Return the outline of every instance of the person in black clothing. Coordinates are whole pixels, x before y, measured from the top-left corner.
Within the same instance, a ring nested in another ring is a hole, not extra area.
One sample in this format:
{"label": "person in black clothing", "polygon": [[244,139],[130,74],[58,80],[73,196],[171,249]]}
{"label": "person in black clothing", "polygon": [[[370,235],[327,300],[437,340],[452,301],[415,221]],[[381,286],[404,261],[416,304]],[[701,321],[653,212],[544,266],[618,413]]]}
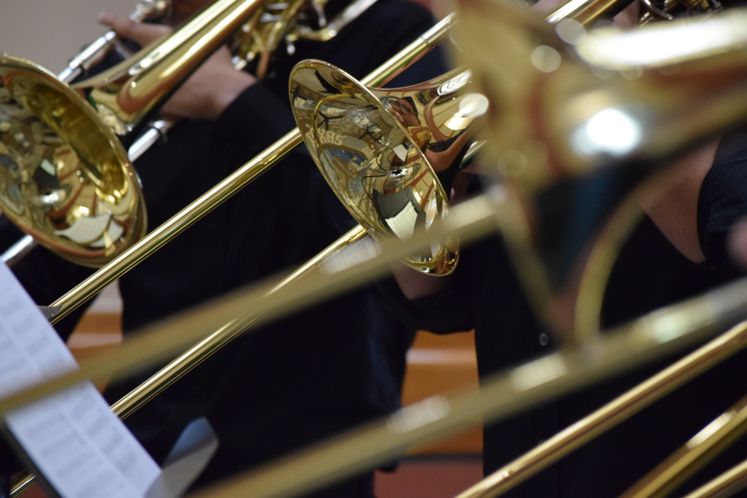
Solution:
{"label": "person in black clothing", "polygon": [[[206,484],[238,470],[251,467],[398,407],[404,354],[413,335],[381,309],[372,290],[364,289],[280,321],[235,341],[125,422],[158,461],[164,456],[183,427],[193,418],[205,414],[216,429],[220,447],[198,484]],[[165,141],[154,146],[136,165],[143,182],[151,226],[155,227],[295,126],[287,97],[288,74],[297,60],[315,57],[338,65],[360,78],[432,25],[431,15],[419,5],[403,0],[380,0],[327,43],[297,41],[294,56],[280,55],[263,81],[235,72],[225,49],[213,56],[171,100],[162,112],[187,119],[174,128]],[[120,280],[124,333],[247,283],[290,268],[308,259],[355,224],[328,188],[302,147]],[[60,276],[63,263],[39,249],[17,272],[27,284],[38,282],[39,261]],[[317,493],[321,496],[372,496],[371,473]],[[126,36],[145,43],[159,29],[104,15],[103,21]],[[35,298],[41,303],[56,297],[50,293],[64,288],[87,271],[72,267],[70,278],[51,289],[48,281],[36,286]],[[110,387],[106,396],[114,401],[148,375],[143,374]],[[441,71],[430,71],[431,61],[406,74],[413,83]],[[343,2],[329,2],[328,18],[344,7]]]}
{"label": "person in black clothing", "polygon": [[[747,134],[734,132],[683,159],[678,182],[655,203],[646,204],[651,216],[644,218],[623,247],[607,284],[602,315],[603,330],[665,305],[690,297],[744,273],[729,259],[727,236],[734,224],[747,213],[744,194],[747,190]],[[552,337],[539,321],[524,294],[502,238],[495,236],[463,249],[459,267],[449,280],[428,281],[405,270],[397,270],[400,288],[388,281],[383,287],[391,305],[408,324],[437,332],[459,331],[474,328],[480,378],[552,351]],[[503,496],[615,497],[747,393],[747,377],[743,373],[747,355],[743,352],[717,366]],[[571,395],[487,427],[484,436],[484,469],[487,475],[683,356],[682,352]],[[740,461],[747,450],[747,442],[741,441],[685,485],[691,488]],[[694,262],[683,255],[699,257],[689,243],[694,237],[702,261]],[[588,181],[582,188],[597,189],[603,182]],[[660,204],[675,197],[681,204]]]}

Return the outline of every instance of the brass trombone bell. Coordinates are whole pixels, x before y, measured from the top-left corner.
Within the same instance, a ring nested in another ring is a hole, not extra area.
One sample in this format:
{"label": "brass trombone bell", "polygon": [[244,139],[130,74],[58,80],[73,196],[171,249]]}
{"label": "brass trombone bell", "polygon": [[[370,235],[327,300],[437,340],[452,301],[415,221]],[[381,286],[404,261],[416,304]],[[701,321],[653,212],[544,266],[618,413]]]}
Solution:
{"label": "brass trombone bell", "polygon": [[[466,130],[471,122],[486,111],[488,103],[483,95],[467,90],[470,72],[456,70],[421,84],[396,89],[369,89],[339,68],[321,61],[302,61],[291,72],[289,93],[296,122],[321,173],[339,199],[355,219],[374,236],[407,238],[419,227],[427,227],[447,215],[449,199],[433,168],[445,169],[455,161],[466,145]],[[406,259],[407,264],[417,270],[434,275],[446,275],[452,272],[458,261],[458,243],[456,239],[448,239]]]}
{"label": "brass trombone bell", "polygon": [[73,262],[88,266],[100,266],[144,235],[146,227],[146,215],[139,181],[118,138],[103,124],[94,110],[75,92],[44,69],[23,59],[2,55],[0,59],[0,210],[16,225],[48,248]]}
{"label": "brass trombone bell", "polygon": [[5,157],[3,209],[15,224],[46,246],[75,263],[96,267],[103,265],[144,235],[146,223],[142,195],[126,154],[113,135],[127,136],[216,48],[241,25],[246,18],[262,6],[262,0],[217,0],[167,38],[143,49],[131,58],[89,79],[76,83],[73,90],[37,65],[6,56],[0,69],[3,78],[4,128],[0,142]]}

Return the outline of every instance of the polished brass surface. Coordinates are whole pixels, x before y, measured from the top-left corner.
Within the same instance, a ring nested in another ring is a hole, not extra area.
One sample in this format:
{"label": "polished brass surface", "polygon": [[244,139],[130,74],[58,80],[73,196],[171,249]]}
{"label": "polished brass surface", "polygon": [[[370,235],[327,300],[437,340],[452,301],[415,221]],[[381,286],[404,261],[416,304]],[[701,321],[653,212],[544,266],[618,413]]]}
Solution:
{"label": "polished brass surface", "polygon": [[[691,144],[720,132],[724,122],[735,121],[744,110],[745,83],[735,75],[747,72],[745,57],[745,10],[738,10],[701,20],[677,21],[674,31],[669,23],[648,26],[644,29],[624,31],[611,27],[566,34],[560,26],[549,26],[531,14],[491,0],[470,0],[460,17],[460,46],[464,49],[462,58],[471,63],[479,88],[495,105],[488,114],[485,130],[488,141],[486,149],[501,175],[531,192],[545,188],[563,176],[609,169],[635,158],[643,167],[655,165]],[[604,125],[615,126],[616,134],[604,133]],[[719,96],[710,95],[714,85],[719,85]],[[512,48],[497,52],[491,49],[497,45]],[[526,36],[526,29],[532,29],[534,36]]]}
{"label": "polished brass surface", "polygon": [[631,3],[633,0],[570,0],[561,4],[549,14],[545,17],[547,22],[554,24],[567,19],[572,20],[585,26],[588,26],[601,19],[609,18],[611,13],[617,13]]}
{"label": "polished brass surface", "polygon": [[[189,372],[207,359],[224,346],[250,328],[257,320],[257,316],[252,316],[244,320],[240,319],[234,319],[204,338],[161,369],[148,379],[112,405],[112,411],[118,416],[123,419],[139,409]],[[276,292],[288,285],[296,283],[327,258],[362,240],[366,235],[366,231],[360,226],[356,226],[324,249],[297,269],[282,279],[269,290],[268,294]]]}
{"label": "polished brass surface", "polygon": [[100,266],[144,235],[146,225],[144,206],[138,180],[119,141],[80,96],[44,69],[27,61],[10,56],[0,56],[0,209],[10,220],[45,246],[71,261],[88,266]]}
{"label": "polished brass surface", "polygon": [[242,69],[247,65],[251,65],[253,73],[259,78],[264,78],[270,65],[270,60],[277,49],[285,41],[296,25],[299,14],[310,6],[308,0],[289,1],[276,3],[266,2],[261,10],[256,12],[228,42],[237,68]]}
{"label": "polished brass surface", "polygon": [[[296,309],[302,305],[300,299],[319,299],[323,294],[340,285],[369,277],[377,264],[390,264],[395,258],[411,252],[417,247],[425,245],[421,239],[405,241],[398,250],[368,259],[362,257],[332,260],[322,265],[316,279],[310,278],[304,287],[289,286],[268,296],[263,301],[248,304],[237,301],[231,301],[215,308],[222,321],[226,316],[219,313],[227,313],[229,317],[245,313],[265,314],[261,318],[267,320],[278,312],[275,306],[282,306]],[[58,387],[92,375],[100,375],[114,371],[119,373],[137,363],[142,364],[152,360],[166,349],[178,347],[186,341],[194,340],[197,336],[195,331],[213,328],[218,325],[216,317],[208,318],[191,313],[173,328],[169,327],[161,337],[133,341],[130,345],[126,344],[118,354],[100,357],[82,365],[82,370],[51,382],[42,388],[38,388],[33,393],[25,392],[0,402],[0,410],[9,408]],[[679,336],[681,326],[686,325],[692,329],[698,329],[717,317],[724,318],[718,310],[725,306],[743,307],[745,303],[740,300],[745,293],[743,287],[728,296],[738,301],[727,301],[723,294],[715,298],[698,301],[702,306],[692,306],[698,302],[691,303],[676,317],[659,315],[660,321],[642,321],[653,327],[652,334],[656,341],[667,341]],[[436,240],[453,231],[457,226],[470,226],[474,229],[479,226],[481,232],[493,227],[495,220],[492,210],[496,207],[491,203],[485,205],[486,199],[482,198],[454,208],[450,216],[443,223],[435,222],[430,234],[429,240]],[[357,464],[355,458],[363,458],[362,452],[367,451],[367,445],[357,446],[353,442],[345,465]],[[468,419],[473,422],[484,407],[483,405],[458,414],[462,421]],[[584,358],[588,359],[589,353],[598,351],[595,346],[586,351],[567,352],[581,364]],[[561,366],[561,372],[565,372],[566,362],[543,363],[541,370],[528,370],[534,372],[547,374],[548,368]],[[634,354],[635,349],[625,349],[622,361],[642,360],[645,355]],[[407,412],[416,415],[414,420],[407,417],[407,421],[429,421],[434,410],[427,410],[419,418],[416,411]],[[538,386],[537,381],[548,377],[527,378],[520,376],[529,383],[522,386]],[[288,134],[288,140],[298,140],[298,133]],[[355,274],[344,274],[341,269],[353,269]],[[254,297],[265,295],[268,289],[264,288]],[[305,475],[303,479],[317,479],[315,476]],[[298,485],[292,481],[286,480],[286,485]],[[377,449],[383,451],[394,451],[389,448],[385,450],[379,445]],[[397,67],[401,62],[392,63],[391,67]],[[393,442],[388,443],[399,446],[401,441]],[[298,474],[298,468],[294,468],[293,474]],[[393,242],[385,247],[395,247]],[[337,261],[338,265],[332,265],[331,261]],[[557,385],[547,387],[554,390]],[[549,372],[559,372],[550,368]],[[419,432],[418,437],[423,436],[423,432]],[[729,121],[721,116],[725,123]],[[424,408],[433,408],[433,404]],[[317,458],[316,462],[323,462]],[[517,375],[511,377],[517,379]]]}
{"label": "polished brass surface", "polygon": [[[213,303],[208,303],[181,313],[179,319],[150,326],[133,335],[114,351],[98,354],[82,361],[78,370],[64,374],[41,385],[30,387],[0,400],[0,414],[38,398],[87,379],[119,378],[165,359],[204,338],[206,330],[216,330],[237,316],[256,317],[255,327],[285,313],[302,309],[386,273],[391,264],[448,233],[455,233],[463,240],[470,240],[494,231],[497,221],[494,211],[495,203],[486,197],[480,197],[455,208],[450,216],[427,234],[405,240],[383,240],[381,247],[358,243],[359,251],[348,251],[331,257],[310,269],[302,285],[287,285],[277,290],[277,281],[256,285],[253,290],[238,291]],[[719,307],[726,306],[728,310],[732,304],[721,295],[723,302]],[[513,214],[509,203],[504,212]]]}
{"label": "polished brass surface", "polygon": [[747,395],[736,404],[705,427],[678,450],[622,494],[620,498],[657,498],[668,496],[682,483],[710,461],[713,457],[730,444],[742,437],[747,429]]}
{"label": "polished brass surface", "polygon": [[169,37],[144,49],[134,57],[90,79],[75,84],[76,93],[38,66],[9,57],[3,59],[0,70],[3,81],[5,116],[2,144],[5,158],[3,210],[13,222],[44,245],[75,263],[97,267],[111,260],[144,234],[146,225],[144,206],[138,183],[124,151],[111,132],[121,135],[131,132],[194,69],[236,29],[245,18],[261,6],[261,0],[218,0]]}
{"label": "polished brass surface", "polygon": [[[248,20],[229,38],[227,43],[233,55],[232,60],[238,70],[249,70],[260,79],[264,77],[271,66],[272,60],[283,46],[288,54],[292,54],[295,49],[294,43],[300,40],[328,41],[335,37],[342,28],[354,20],[377,0],[356,0],[331,20],[327,22],[323,1],[295,0],[287,2],[263,2],[261,7],[249,16]],[[159,118],[149,123],[146,129],[140,133],[127,149],[130,160],[135,161],[152,146],[164,137],[175,124],[175,119]]]}
{"label": "polished brass surface", "polygon": [[[322,175],[351,215],[374,236],[407,238],[419,227],[426,227],[447,215],[449,200],[431,165],[445,169],[454,162],[466,144],[469,123],[487,110],[487,100],[481,95],[468,90],[469,71],[454,71],[433,80],[406,88],[388,89],[368,89],[341,69],[320,61],[304,61],[296,66],[291,74],[289,90],[294,116],[308,148]],[[452,272],[458,261],[458,244],[456,240],[447,240],[405,260],[413,268],[434,275],[446,275]]]}
{"label": "polished brass surface", "polygon": [[[106,286],[153,253],[182,231],[203,217],[282,158],[302,141],[298,130],[294,129],[282,137],[267,149],[241,167],[206,193],[161,225],[153,230],[137,243],[50,305],[58,311],[51,321],[55,323],[100,292]],[[385,84],[414,62],[434,48],[448,33],[454,21],[453,16],[449,16],[438,23],[362,80],[364,84],[377,86]]]}
{"label": "polished brass surface", "polygon": [[[250,496],[257,498],[275,496],[296,496],[396,457],[412,446],[445,437],[471,425],[492,421],[514,414],[534,403],[561,395],[590,381],[592,376],[596,380],[627,363],[638,363],[660,346],[677,336],[688,335],[680,325],[690,323],[690,310],[679,308],[685,313],[677,318],[665,311],[637,320],[598,340],[587,353],[570,350],[549,355],[483,381],[481,388],[455,396],[437,396],[409,406],[383,419],[249,472],[245,475],[207,489],[194,496],[217,497]],[[663,392],[671,389],[747,346],[747,324],[741,324],[691,354],[656,377],[656,383],[649,382],[636,395],[650,402]],[[622,418],[622,411],[609,411],[609,421],[595,416],[595,425],[587,425],[575,434],[578,438]],[[560,452],[574,441],[570,437],[564,445],[554,446]],[[496,496],[492,492],[479,495],[471,491],[467,496]],[[677,327],[667,321],[674,317]],[[516,478],[516,474],[510,474],[507,479]],[[665,328],[670,334],[661,334]],[[624,405],[621,399],[618,409]]]}
{"label": "polished brass surface", "polygon": [[[467,143],[467,129],[472,122],[487,111],[488,100],[469,86],[471,73],[467,70],[455,70],[430,81],[400,89],[369,89],[340,69],[321,61],[304,61],[296,66],[291,75],[289,90],[294,116],[307,146],[320,171],[338,198],[356,220],[376,237],[407,237],[419,226],[428,226],[448,213],[448,198],[434,170],[443,171],[451,165]],[[406,263],[416,270],[435,275],[449,275],[458,261],[458,242],[449,240],[429,248],[429,252],[408,257]],[[566,3],[546,18],[554,23],[573,18],[577,25],[589,24],[611,10],[621,8],[629,2],[617,0],[597,2]]]}
{"label": "polished brass surface", "polygon": [[[64,83],[69,83],[97,64],[112,50],[124,51],[117,37],[116,33],[110,30],[89,44],[71,59],[66,66],[56,77]],[[170,0],[139,0],[130,16],[131,20],[139,22],[158,20],[167,15],[171,6]],[[25,257],[37,244],[31,235],[26,235],[0,255],[0,259],[7,265],[11,267]],[[133,161],[137,158],[130,156],[130,160]]]}
{"label": "polished brass surface", "polygon": [[[738,123],[747,113],[747,60],[746,13],[740,10],[699,19],[677,21],[676,31],[670,31],[671,22],[623,32],[609,27],[586,32],[561,22],[551,27],[529,13],[491,0],[475,0],[464,3],[460,18],[460,57],[472,67],[479,90],[487,95],[491,103],[485,125],[485,164],[494,165],[496,175],[526,193],[523,203],[532,222],[532,241],[523,241],[511,251],[533,304],[551,326],[565,338],[577,342],[597,329],[598,306],[582,301],[589,296],[592,303],[603,294],[606,278],[596,278],[581,284],[587,257],[609,214],[630,194],[663,169],[667,160],[724,130],[724,123]],[[628,216],[615,216],[619,229],[604,229],[611,234],[622,234],[640,215],[627,209]],[[531,247],[537,256],[527,264],[526,249]],[[573,175],[582,175],[583,181],[569,181]],[[500,51],[491,50],[494,46],[511,47]]]}
{"label": "polished brass surface", "polygon": [[[504,230],[515,222],[515,202],[499,191],[490,198],[482,196],[454,207],[450,216],[441,223],[436,223],[427,234],[418,233],[411,239],[382,241],[381,250],[367,245],[362,251],[334,256],[316,266],[304,280],[304,285],[288,285],[274,292],[275,282],[261,286],[254,292],[227,298],[219,303],[183,313],[176,319],[145,330],[113,352],[101,354],[82,362],[79,369],[0,400],[0,414],[85,379],[97,379],[110,376],[117,377],[159,360],[171,352],[199,339],[205,330],[211,330],[237,316],[257,317],[257,325],[288,311],[300,309],[384,272],[396,260],[450,233],[457,233],[464,242],[496,230],[496,203]],[[465,394],[465,399],[480,401],[477,405],[450,404],[454,409],[447,422],[465,425],[481,420],[481,410],[488,409],[506,414],[545,399],[549,393],[558,393],[560,388],[587,382],[612,368],[645,360],[654,354],[651,343],[660,345],[659,353],[671,352],[672,348],[703,339],[719,321],[729,322],[747,306],[747,281],[741,281],[727,287],[647,316],[619,330],[625,334],[612,334],[584,351],[566,351],[535,362],[505,377],[488,390]],[[444,425],[435,424],[409,434],[397,434],[380,440],[381,430],[375,431],[374,446],[352,441],[344,458],[346,470],[383,454],[392,455],[409,441],[436,438]],[[735,338],[735,331],[711,345],[726,355],[734,353],[744,339],[742,330]],[[402,415],[392,420],[432,421],[428,403],[423,406],[408,409],[407,416]],[[298,485],[294,478],[318,479],[313,467],[294,467],[286,477],[287,485]],[[335,457],[324,470],[337,472],[340,461]],[[520,399],[511,397],[517,390],[526,391]],[[566,376],[569,370],[579,368],[578,376]],[[595,365],[593,371],[585,370],[590,361]],[[299,474],[299,468],[309,469],[305,474]],[[409,427],[405,421],[399,427]]]}
{"label": "polished brass surface", "polygon": [[[116,33],[110,30],[90,43],[70,60],[65,68],[58,74],[58,78],[68,84],[83,74],[83,72],[93,67],[100,62],[112,49],[117,48],[121,49]],[[171,0],[139,0],[129,18],[135,22],[158,21],[169,15],[171,8]]]}
{"label": "polished brass surface", "polygon": [[[117,401],[111,405],[111,411],[121,419],[125,419],[148,403],[237,337],[252,327],[257,319],[255,315],[245,319],[235,318],[200,340]],[[290,284],[295,283],[315,267],[331,255],[339,252],[363,239],[367,232],[359,225],[344,234],[338,239],[268,290],[268,294],[277,291]],[[11,497],[20,496],[34,481],[37,476],[30,474],[22,477],[11,490]]]}
{"label": "polished brass surface", "polygon": [[[513,461],[498,469],[485,479],[458,495],[458,498],[485,498],[499,496],[518,485],[571,452],[612,428],[697,376],[724,358],[714,358],[709,355],[701,356],[699,351],[691,354],[626,392]],[[737,438],[747,428],[745,421],[747,414],[743,400],[733,409],[716,422],[722,429],[703,440],[696,436],[692,441],[698,443],[686,449],[683,454],[678,454],[646,478],[639,489],[633,490],[626,497],[663,496],[669,488],[663,489],[663,485],[673,485],[676,481],[689,475],[686,471],[708,452],[714,452],[717,447]],[[746,347],[747,321],[735,326],[732,332],[737,331],[743,337],[732,344],[736,351]],[[662,494],[652,494],[655,490]]]}
{"label": "polished brass surface", "polygon": [[747,487],[747,458],[744,461],[712,480],[692,492],[687,494],[684,498],[727,498],[735,496],[741,491]]}
{"label": "polished brass surface", "polygon": [[340,13],[330,20],[323,23],[319,23],[319,27],[313,27],[306,24],[300,24],[296,26],[292,32],[288,35],[287,40],[291,45],[298,40],[311,40],[319,42],[329,41],[338,34],[340,30],[358,17],[363,12],[376,2],[376,0],[355,0],[347,5]]}
{"label": "polished brass surface", "polygon": [[129,59],[88,79],[75,83],[74,88],[85,95],[87,100],[97,111],[106,124],[118,135],[124,136],[133,131],[138,124],[170,95],[178,84],[185,80],[189,74],[243,24],[247,18],[263,6],[262,0],[216,0],[170,36],[143,49]]}

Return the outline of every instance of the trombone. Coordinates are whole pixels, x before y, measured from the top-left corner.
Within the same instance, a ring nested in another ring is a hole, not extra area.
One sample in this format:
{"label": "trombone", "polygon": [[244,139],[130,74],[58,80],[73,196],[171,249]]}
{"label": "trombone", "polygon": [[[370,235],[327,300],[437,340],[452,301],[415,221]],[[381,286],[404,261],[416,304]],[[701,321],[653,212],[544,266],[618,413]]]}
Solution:
{"label": "trombone", "polygon": [[[240,70],[251,64],[260,79],[267,70],[273,53],[285,42],[288,51],[293,51],[293,43],[307,39],[321,41],[330,40],[345,26],[373,4],[376,0],[356,0],[328,22],[321,2],[304,0],[282,3],[223,1],[200,13],[171,36],[102,73],[75,84],[74,88],[88,99],[104,121],[126,142],[132,141],[128,149],[128,157],[131,162],[137,159],[172,128],[175,122],[167,119],[158,119],[149,123],[145,130],[134,138],[145,119],[209,53],[229,36],[235,66]],[[70,62],[59,78],[69,83],[99,61],[113,45],[117,35],[111,30],[88,46]],[[165,17],[170,10],[170,2],[166,0],[141,0],[130,18],[136,21]],[[2,255],[3,260],[11,266],[33,247],[34,239],[28,234]],[[134,241],[128,240],[109,250],[105,258],[90,261],[76,257],[73,262],[99,267]],[[61,250],[69,246],[64,239],[51,235],[43,240],[47,246]],[[309,16],[303,11],[308,3],[316,12],[315,16]],[[134,97],[135,87],[144,97]],[[34,212],[35,218],[43,218],[43,213]],[[189,57],[181,58],[184,53],[190,53]],[[318,21],[312,21],[309,17],[316,17]]]}
{"label": "trombone", "polygon": [[[120,47],[116,33],[110,30],[89,44],[71,59],[66,66],[56,77],[62,82],[69,84],[96,65],[112,50],[118,51]],[[170,8],[170,0],[139,0],[129,18],[136,22],[141,22],[159,19],[167,15]],[[0,258],[7,266],[12,266],[26,255],[37,244],[31,235],[25,235],[5,251]]]}
{"label": "trombone", "polygon": [[[133,254],[133,259],[128,259],[126,254],[114,261],[114,279],[162,245],[175,233],[208,212],[217,202],[225,198],[260,173],[282,154],[288,151],[298,138],[298,131],[293,131],[259,156],[248,163],[200,199],[150,234],[137,245],[147,252],[137,252],[137,246],[127,252]],[[178,378],[241,331],[247,324],[237,320],[220,328],[163,369],[144,385],[139,387],[129,395],[124,410],[134,409]],[[435,26],[364,80],[368,84],[380,85],[429,50],[448,33],[453,23],[453,17],[449,16]],[[410,259],[412,265],[426,272],[445,273],[451,270],[456,262],[455,253],[450,250],[447,244],[434,253]],[[462,89],[466,80],[466,73],[449,76],[442,81],[432,83],[429,87],[451,88],[451,92],[455,93]],[[79,286],[85,292],[87,288],[85,284],[90,281],[97,285],[105,285],[110,264]],[[350,244],[362,236],[362,229],[359,227],[337,241],[332,247],[342,247]],[[75,306],[75,301],[57,301],[51,305],[59,308],[53,322],[59,319]],[[400,101],[403,96],[402,89],[387,93],[386,98],[392,99],[395,93]],[[291,94],[295,99],[300,93],[298,87],[292,85]],[[435,190],[433,180],[424,189],[431,192]],[[284,282],[302,275],[305,270],[300,270]],[[461,124],[468,122],[462,112],[459,118]],[[458,141],[464,135],[448,138],[453,142]],[[455,120],[445,119],[454,129]],[[417,88],[416,95],[423,92],[422,88]],[[339,74],[328,79],[333,81]],[[305,269],[313,265],[307,264]],[[73,292],[67,295],[77,295]]]}
{"label": "trombone", "polygon": [[[117,356],[117,362],[112,362],[112,357],[101,359],[86,370],[65,376],[57,381],[56,386],[66,385],[91,373],[103,370],[121,372],[126,362],[132,362],[135,355],[140,363],[151,361],[158,351],[153,340],[143,339],[123,348]],[[484,232],[496,226],[496,217],[493,211],[494,205],[483,198],[453,209],[451,217],[445,220],[447,226],[461,226],[463,230]],[[316,288],[292,286],[291,290],[274,292],[262,289],[258,295],[267,295],[266,300],[248,307],[252,316],[262,315],[257,321],[267,320],[279,312],[270,306],[279,302],[286,306],[302,306],[298,298],[320,298],[323,293]],[[729,64],[739,77],[744,71],[743,62],[730,57],[747,42],[742,34],[742,39],[736,34],[730,39],[722,40],[720,47],[708,47],[719,53],[721,57],[703,58],[704,50],[693,50],[682,60],[695,59],[695,65],[700,59],[709,65],[713,62],[717,66],[721,63]],[[351,263],[343,258],[334,258],[321,265],[321,269],[317,269],[325,283],[324,288],[325,292],[334,290],[334,285],[345,281],[338,271]],[[166,345],[162,343],[157,348],[163,350],[185,344],[196,337],[198,332],[194,327],[201,328],[211,322],[193,321],[186,331],[178,328],[179,339]],[[723,295],[714,301],[707,300],[707,305],[690,316],[708,322],[714,318],[712,303],[723,299]],[[730,17],[714,20],[712,25],[722,29],[731,26],[728,21],[738,24],[744,20],[744,13],[734,13]],[[708,113],[722,104],[726,96],[718,94],[709,96],[700,112]],[[648,143],[643,149],[653,159],[671,151],[659,151],[655,143]],[[712,127],[730,122],[735,119],[733,114],[719,116],[718,122],[709,122],[706,131],[713,131]],[[412,253],[414,248],[422,246],[422,240],[403,245],[396,256]],[[242,305],[233,302],[221,309],[243,316]],[[508,215],[512,203],[507,203],[507,208],[500,216],[504,217],[505,225],[510,226],[513,217]],[[679,142],[669,143],[668,147],[682,146],[694,135],[678,137]],[[20,395],[5,401],[4,407],[29,399]],[[437,230],[439,224],[434,224],[433,231],[434,240],[443,237],[446,233],[445,229]],[[660,118],[677,119],[668,108],[663,107]],[[654,37],[659,41],[666,41],[667,28]],[[387,258],[381,257],[377,258],[377,263],[393,261],[393,255]],[[344,279],[365,278],[369,273],[365,273],[354,277],[347,274]],[[373,271],[371,263],[363,268],[369,272]],[[740,301],[729,308],[733,311],[735,306],[740,306],[744,303]],[[575,52],[580,53],[584,45],[579,45]],[[662,329],[656,329],[653,333],[660,336]],[[687,33],[686,28],[678,25],[677,28]],[[375,248],[368,246],[368,250],[375,252]],[[623,87],[613,87],[617,92]],[[723,82],[728,89],[730,82]],[[50,384],[46,387],[51,389],[54,384]],[[722,312],[714,316],[723,316]],[[34,394],[38,395],[43,391],[39,391]],[[193,314],[189,320],[195,319]],[[354,269],[359,270],[360,264]],[[180,328],[185,322],[180,322]]]}
{"label": "trombone", "polygon": [[29,62],[9,56],[0,57],[0,101],[2,113],[2,153],[7,160],[3,162],[1,201],[5,215],[22,230],[50,249],[73,262],[87,266],[103,265],[144,235],[146,226],[144,205],[137,178],[117,136],[127,138],[156,106],[167,98],[174,88],[251,15],[261,7],[261,0],[219,0],[206,8],[171,36],[142,50],[132,58],[70,87],[43,69]]}

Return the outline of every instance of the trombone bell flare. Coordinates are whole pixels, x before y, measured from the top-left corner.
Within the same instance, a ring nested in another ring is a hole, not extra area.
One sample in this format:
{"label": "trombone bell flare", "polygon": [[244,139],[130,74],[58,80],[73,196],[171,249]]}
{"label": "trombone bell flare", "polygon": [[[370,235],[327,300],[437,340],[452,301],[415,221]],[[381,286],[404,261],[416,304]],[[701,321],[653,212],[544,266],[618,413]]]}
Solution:
{"label": "trombone bell flare", "polygon": [[43,245],[74,263],[94,267],[101,266],[144,235],[146,227],[146,215],[139,181],[119,140],[100,120],[94,110],[73,91],[44,69],[26,60],[6,55],[0,55],[0,210],[23,231],[31,235]]}
{"label": "trombone bell flare", "polygon": [[[419,227],[427,228],[448,214],[448,196],[435,173],[433,165],[447,167],[457,159],[466,144],[466,129],[473,119],[487,108],[487,101],[482,95],[464,92],[470,76],[468,71],[454,71],[434,80],[410,87],[395,89],[369,89],[340,69],[322,61],[303,61],[294,68],[290,82],[290,98],[296,122],[321,173],[339,199],[355,219],[374,236],[407,238]],[[434,275],[449,275],[458,262],[458,240],[449,238],[405,259],[406,264],[419,271]]]}

